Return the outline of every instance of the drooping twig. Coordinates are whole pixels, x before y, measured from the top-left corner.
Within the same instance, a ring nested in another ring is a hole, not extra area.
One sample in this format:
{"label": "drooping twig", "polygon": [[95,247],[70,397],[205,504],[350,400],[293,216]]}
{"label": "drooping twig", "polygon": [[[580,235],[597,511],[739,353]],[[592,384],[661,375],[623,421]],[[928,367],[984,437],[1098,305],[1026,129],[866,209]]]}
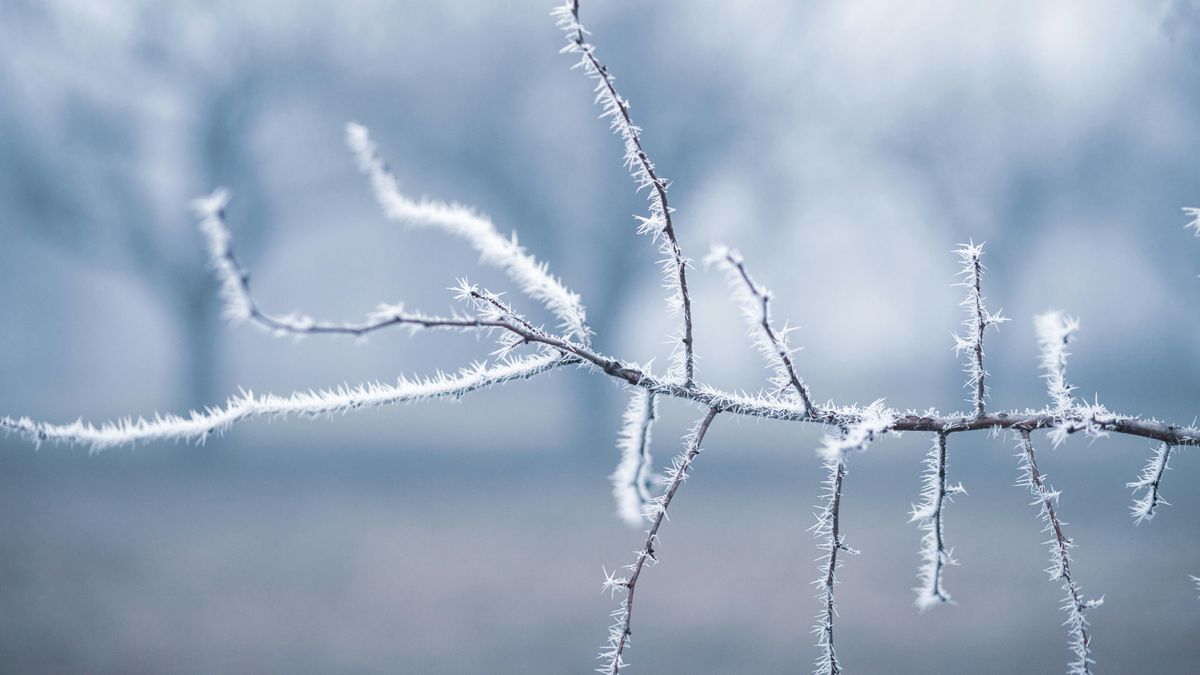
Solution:
{"label": "drooping twig", "polygon": [[1069,411],[1073,406],[1073,387],[1067,382],[1066,375],[1067,358],[1069,354],[1066,348],[1081,325],[1077,319],[1068,317],[1057,311],[1052,311],[1035,316],[1034,322],[1041,358],[1040,363],[1047,386],[1047,390],[1053,406],[1052,410],[1057,413]]}
{"label": "drooping twig", "polygon": [[635,561],[625,568],[630,572],[628,577],[619,577],[606,573],[603,588],[611,593],[623,592],[625,596],[619,606],[612,614],[615,621],[610,630],[607,644],[598,657],[603,663],[596,671],[616,675],[624,667],[623,654],[630,641],[634,598],[638,581],[648,561],[657,562],[656,549],[658,534],[674,496],[687,477],[692,464],[701,451],[701,445],[710,425],[719,411],[711,407],[706,414],[685,437],[685,450],[673,459],[672,466],[666,473],[667,487],[663,494],[653,500],[647,515],[651,523],[642,547],[635,555]]}
{"label": "drooping twig", "polygon": [[937,433],[932,447],[926,459],[926,468],[920,504],[913,507],[910,522],[918,522],[924,533],[922,540],[922,563],[918,572],[919,586],[914,589],[917,594],[916,605],[923,611],[936,604],[951,603],[951,598],[943,588],[944,566],[955,564],[951,550],[946,546],[943,529],[945,503],[955,495],[967,493],[961,484],[947,485],[947,441],[945,433]]}
{"label": "drooping twig", "polygon": [[552,14],[569,40],[562,52],[580,55],[579,67],[596,82],[596,101],[602,109],[602,118],[610,118],[612,130],[622,138],[625,148],[625,163],[637,185],[637,190],[649,189],[649,216],[640,220],[639,234],[651,234],[665,256],[666,286],[672,291],[668,300],[669,309],[681,313],[682,326],[674,356],[684,387],[690,387],[694,380],[693,327],[690,297],[687,284],[687,268],[690,262],[684,255],[676,236],[672,217],[673,211],[668,202],[668,181],[658,175],[642,144],[640,127],[634,124],[629,111],[629,103],[617,92],[612,74],[595,56],[595,47],[585,39],[588,32],[579,21],[579,0],[567,0],[564,4],[554,9]]}
{"label": "drooping twig", "polygon": [[821,576],[813,583],[820,588],[817,598],[822,602],[813,628],[819,650],[814,672],[818,675],[836,675],[842,672],[835,648],[834,633],[836,572],[840,565],[839,550],[852,555],[858,552],[846,545],[841,530],[840,511],[847,453],[856,450],[863,450],[879,435],[887,431],[893,421],[880,400],[864,409],[860,422],[847,427],[839,436],[827,436],[819,452],[827,470],[824,499],[812,530],[820,542],[819,547],[826,552],[821,569]]}
{"label": "drooping twig", "polygon": [[1040,505],[1042,521],[1047,524],[1043,531],[1052,535],[1049,541],[1051,564],[1047,571],[1051,579],[1061,581],[1064,590],[1067,594],[1062,607],[1067,615],[1068,643],[1076,658],[1068,666],[1068,674],[1073,675],[1090,675],[1091,657],[1089,626],[1084,612],[1103,603],[1103,597],[1092,600],[1084,600],[1079,586],[1073,578],[1069,553],[1074,544],[1064,533],[1063,526],[1056,509],[1060,493],[1047,486],[1043,475],[1039,472],[1029,430],[1020,429],[1020,439],[1022,478],[1019,484],[1028,488],[1036,498],[1034,505]]}
{"label": "drooping twig", "polygon": [[749,326],[753,342],[763,357],[776,372],[772,382],[779,390],[793,389],[800,398],[807,413],[811,415],[815,410],[809,391],[796,372],[793,362],[794,349],[788,345],[788,334],[793,330],[785,326],[782,330],[777,331],[772,327],[770,319],[771,292],[763,286],[757,285],[747,271],[743,258],[739,252],[723,246],[714,246],[706,261],[725,270],[732,286],[735,298],[741,303],[744,316]]}
{"label": "drooping twig", "polygon": [[985,309],[981,286],[984,267],[981,261],[983,246],[970,243],[961,245],[955,252],[961,258],[962,268],[958,274],[964,278],[957,285],[967,288],[966,298],[960,303],[966,310],[967,318],[962,322],[966,332],[965,336],[955,335],[955,350],[959,353],[967,352],[965,368],[968,380],[964,386],[973,392],[968,401],[972,403],[977,419],[985,415],[985,401],[987,396],[986,375],[983,365],[984,350],[983,346],[984,334],[987,327],[996,326],[1008,320],[999,313],[991,314]]}
{"label": "drooping twig", "polygon": [[1159,447],[1139,476],[1137,480],[1127,483],[1127,487],[1131,488],[1135,491],[1144,490],[1143,494],[1135,500],[1131,507],[1131,514],[1136,524],[1153,519],[1158,505],[1171,505],[1161,497],[1160,486],[1165,472],[1169,467],[1169,460],[1173,447],[1167,443],[1160,443]]}
{"label": "drooping twig", "polygon": [[620,462],[611,476],[614,497],[619,517],[630,526],[638,526],[644,523],[647,508],[653,498],[650,490],[652,457],[650,451],[651,432],[656,416],[656,395],[641,388],[635,388],[632,393],[624,415],[618,443],[621,453]]}
{"label": "drooping twig", "polygon": [[515,282],[522,292],[545,305],[560,321],[566,333],[585,346],[590,345],[591,334],[581,298],[550,273],[546,263],[540,263],[520,246],[515,236],[508,238],[498,233],[490,219],[462,205],[431,200],[414,201],[402,194],[393,175],[379,154],[365,127],[351,122],[346,129],[347,143],[355,155],[360,168],[370,179],[376,198],[387,217],[411,225],[439,229],[466,240],[480,254],[482,262],[502,269]]}

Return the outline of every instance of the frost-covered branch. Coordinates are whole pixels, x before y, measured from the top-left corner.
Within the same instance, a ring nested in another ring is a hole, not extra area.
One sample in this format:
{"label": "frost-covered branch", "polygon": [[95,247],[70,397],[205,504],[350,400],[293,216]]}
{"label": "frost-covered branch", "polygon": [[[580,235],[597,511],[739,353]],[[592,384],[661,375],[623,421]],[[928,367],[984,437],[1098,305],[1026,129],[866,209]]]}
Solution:
{"label": "frost-covered branch", "polygon": [[366,128],[351,122],[346,129],[347,143],[356,156],[360,169],[369,177],[377,200],[388,218],[415,226],[439,229],[466,240],[480,254],[482,262],[503,269],[524,294],[542,303],[558,318],[567,334],[586,346],[590,344],[591,333],[587,323],[585,309],[579,296],[565,287],[561,281],[550,273],[547,264],[539,262],[519,245],[515,233],[510,239],[498,233],[490,219],[465,206],[433,200],[414,201],[400,193],[396,179],[380,156]]}
{"label": "frost-covered branch", "polygon": [[881,400],[864,409],[859,421],[849,426],[838,436],[827,436],[818,452],[824,461],[827,477],[823,484],[825,489],[824,501],[817,516],[817,521],[811,529],[820,542],[818,546],[826,552],[821,569],[821,575],[813,584],[819,587],[818,597],[822,603],[813,628],[819,650],[815,671],[818,675],[836,675],[842,671],[835,649],[834,633],[836,572],[840,565],[839,550],[852,555],[858,552],[847,546],[841,532],[840,511],[847,456],[851,451],[865,450],[869,443],[889,429],[893,421],[889,411],[883,407]]}
{"label": "frost-covered branch", "polygon": [[229,190],[221,188],[206,197],[193,201],[193,207],[200,219],[199,227],[207,242],[211,265],[220,283],[225,316],[234,323],[247,321],[278,335],[290,334],[296,335],[337,334],[361,337],[373,331],[392,326],[403,326],[412,331],[429,328],[446,328],[463,330],[489,328],[486,323],[476,318],[458,316],[440,317],[407,311],[400,304],[381,304],[361,323],[343,323],[318,320],[303,314],[272,315],[261,310],[250,291],[250,273],[240,264],[233,247],[233,238],[225,220],[225,210],[230,198]]}
{"label": "frost-covered branch", "polygon": [[1103,597],[1092,600],[1083,600],[1080,588],[1072,576],[1071,563],[1069,553],[1074,544],[1064,533],[1063,526],[1056,509],[1060,493],[1047,486],[1044,475],[1039,472],[1029,430],[1020,429],[1020,440],[1022,477],[1019,484],[1028,488],[1035,497],[1034,505],[1040,505],[1042,519],[1045,524],[1044,532],[1052,535],[1049,541],[1051,564],[1047,571],[1051,579],[1061,581],[1064,590],[1067,594],[1062,607],[1067,615],[1068,643],[1076,659],[1068,664],[1068,674],[1073,675],[1089,675],[1091,662],[1089,626],[1085,615],[1086,611],[1103,603]]}
{"label": "frost-covered branch", "polygon": [[1159,505],[1171,505],[1160,496],[1160,485],[1165,472],[1169,467],[1169,459],[1173,449],[1172,445],[1165,443],[1161,443],[1155,453],[1141,473],[1137,480],[1127,483],[1127,487],[1131,488],[1135,491],[1144,490],[1143,494],[1135,499],[1131,509],[1131,514],[1137,524],[1153,518]]}
{"label": "frost-covered branch", "polygon": [[654,498],[650,492],[652,459],[650,451],[651,432],[656,416],[656,394],[637,387],[632,393],[624,415],[618,443],[621,454],[620,462],[611,476],[614,497],[619,517],[630,526],[638,526],[644,522],[646,509]]}
{"label": "frost-covered branch", "polygon": [[966,296],[960,305],[966,309],[967,317],[962,323],[966,331],[965,337],[955,334],[955,349],[957,353],[968,353],[965,368],[967,379],[965,387],[972,391],[972,396],[967,400],[973,404],[976,417],[984,417],[987,392],[985,380],[987,374],[983,366],[983,343],[985,330],[989,326],[997,326],[1008,319],[999,313],[991,314],[985,309],[981,286],[984,267],[981,261],[984,246],[971,243],[961,245],[955,252],[960,258],[963,267],[958,274],[964,278],[957,284],[967,289]]}
{"label": "frost-covered branch", "polygon": [[577,360],[556,354],[540,354],[518,359],[503,360],[493,365],[479,363],[463,369],[454,375],[438,374],[430,378],[414,379],[401,378],[394,384],[379,383],[295,393],[285,396],[247,392],[230,399],[225,406],[196,411],[185,417],[171,414],[137,419],[127,418],[98,426],[80,421],[59,425],[33,421],[28,418],[0,417],[0,427],[19,434],[34,443],[53,442],[85,445],[96,451],[116,446],[164,440],[202,442],[210,435],[224,431],[237,422],[256,417],[316,416],[343,413],[358,409],[433,399],[456,398],[477,390],[519,379],[527,379]]}
{"label": "frost-covered branch", "polygon": [[719,412],[716,408],[710,408],[706,414],[684,438],[685,449],[673,459],[671,468],[665,474],[667,485],[666,492],[654,499],[645,515],[651,522],[641,549],[635,552],[635,561],[625,567],[630,573],[628,577],[617,577],[606,572],[603,588],[611,593],[623,592],[625,596],[619,606],[612,614],[615,621],[610,630],[607,644],[598,657],[603,665],[596,671],[616,675],[625,665],[623,655],[632,634],[631,626],[634,598],[637,584],[648,560],[657,563],[656,550],[659,530],[667,515],[667,511],[676,493],[687,477],[692,464],[701,451],[701,445],[712,421]]}
{"label": "frost-covered branch", "polygon": [[625,165],[630,171],[638,190],[649,189],[649,217],[639,217],[639,234],[650,234],[664,255],[665,284],[671,291],[668,300],[669,309],[681,314],[682,326],[673,358],[685,387],[690,387],[694,380],[693,327],[690,298],[687,283],[687,269],[690,263],[683,253],[676,236],[672,217],[673,211],[668,202],[668,181],[658,175],[642,144],[640,127],[634,124],[629,111],[629,103],[616,90],[613,76],[595,55],[595,47],[586,40],[588,32],[579,21],[579,0],[568,0],[552,12],[560,29],[566,34],[568,42],[561,52],[581,55],[577,64],[595,83],[596,102],[602,109],[601,118],[609,118],[612,130],[623,139],[625,150]]}
{"label": "frost-covered branch", "polygon": [[807,413],[811,415],[816,410],[806,385],[802,382],[795,370],[792,358],[796,351],[788,345],[788,335],[793,329],[786,326],[777,332],[772,326],[770,319],[771,292],[763,286],[757,285],[747,271],[743,258],[739,252],[723,246],[714,246],[706,260],[709,264],[715,264],[726,272],[736,300],[740,303],[754,344],[766,361],[776,371],[772,383],[781,391],[791,388],[800,398]]}
{"label": "frost-covered branch", "polygon": [[925,461],[924,485],[921,492],[922,503],[913,507],[910,522],[918,522],[923,531],[921,555],[922,563],[918,571],[919,586],[914,589],[917,594],[916,605],[923,611],[934,605],[953,602],[943,587],[944,566],[956,564],[951,551],[946,545],[943,531],[945,502],[955,495],[967,493],[961,484],[947,485],[947,449],[946,434],[939,432]]}
{"label": "frost-covered branch", "polygon": [[1080,326],[1078,319],[1068,317],[1057,311],[1052,311],[1035,316],[1034,322],[1040,353],[1040,364],[1054,412],[1067,412],[1073,407],[1073,387],[1066,381],[1067,347]]}

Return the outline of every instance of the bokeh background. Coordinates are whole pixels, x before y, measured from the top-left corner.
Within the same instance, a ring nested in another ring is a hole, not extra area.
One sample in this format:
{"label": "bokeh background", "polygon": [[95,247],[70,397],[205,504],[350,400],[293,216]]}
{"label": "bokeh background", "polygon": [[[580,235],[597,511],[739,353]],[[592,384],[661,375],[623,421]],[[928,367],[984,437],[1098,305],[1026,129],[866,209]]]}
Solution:
{"label": "bokeh background", "polygon": [[[346,120],[367,124],[408,192],[477,204],[583,294],[602,350],[664,365],[668,330],[654,248],[633,233],[645,196],[633,194],[620,154],[548,15],[549,2],[119,2],[0,0],[0,413],[63,421],[185,410],[223,401],[239,387],[280,392],[453,368],[490,352],[488,341],[444,334],[294,342],[223,324],[187,201],[222,184],[236,192],[230,221],[264,307],[350,320],[386,300],[441,313],[460,275],[501,291],[509,285],[457,241],[384,221],[341,141]],[[1200,2],[806,3],[611,0],[584,4],[584,15],[672,189],[682,245],[698,259],[715,240],[737,246],[777,296],[776,316],[798,326],[799,366],[818,398],[956,410],[966,404],[950,335],[960,320],[952,248],[964,240],[987,241],[989,303],[1015,319],[987,339],[994,407],[1042,406],[1031,315],[1058,307],[1084,320],[1069,371],[1081,394],[1123,411],[1191,423],[1200,402],[1200,242],[1184,231],[1180,207],[1200,202]],[[623,390],[585,372],[565,372],[451,402],[360,412],[330,420],[252,421],[203,446],[157,444],[99,454],[0,438],[0,671],[19,673],[553,673],[590,671],[615,602],[599,592],[602,569],[626,564],[641,537],[614,518],[607,487]],[[911,605],[919,532],[906,520],[929,439],[910,435],[880,442],[850,465],[843,518],[849,543],[863,551],[843,568],[837,641],[849,673],[1061,673],[1068,656],[1036,511],[1020,487],[1011,438],[953,438],[950,470],[971,492],[949,509],[946,532],[960,562],[946,582],[959,604],[919,615]],[[642,673],[785,673],[809,668],[817,550],[808,529],[819,492],[818,429],[720,418],[663,534],[660,559],[639,595],[631,662]],[[1187,574],[1200,574],[1200,465],[1193,450],[1179,452],[1163,491],[1173,506],[1136,529],[1127,514],[1131,481],[1152,450],[1138,439],[1078,440],[1043,455],[1075,540],[1077,578],[1107,604],[1092,613],[1099,673],[1192,673],[1199,658],[1200,600]],[[719,386],[757,389],[766,375],[716,272],[693,273],[700,376]],[[698,410],[665,403],[654,447],[664,462]]]}

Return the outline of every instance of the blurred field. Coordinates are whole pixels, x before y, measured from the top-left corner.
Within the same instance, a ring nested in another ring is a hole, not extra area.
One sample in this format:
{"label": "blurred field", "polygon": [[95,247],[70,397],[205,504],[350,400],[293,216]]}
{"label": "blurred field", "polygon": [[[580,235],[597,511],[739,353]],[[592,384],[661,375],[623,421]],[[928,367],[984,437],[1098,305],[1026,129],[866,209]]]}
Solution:
{"label": "blurred field", "polygon": [[[613,602],[599,593],[600,567],[625,563],[638,538],[612,518],[603,468],[596,458],[460,453],[435,461],[414,449],[346,452],[330,448],[238,448],[231,439],[203,448],[146,449],[89,458],[59,450],[4,447],[0,480],[0,648],[5,672],[176,673],[544,673],[587,672]],[[1067,660],[1057,608],[1060,590],[1041,573],[1046,557],[1033,506],[1012,481],[1017,471],[1005,443],[961,444],[953,470],[971,492],[948,511],[947,535],[963,565],[950,569],[947,584],[960,605],[918,615],[910,605],[918,532],[904,521],[915,492],[919,443],[907,438],[885,442],[851,464],[844,525],[851,544],[863,550],[843,568],[837,640],[847,669],[865,673],[1057,673]],[[740,453],[723,434],[715,434],[664,531],[660,565],[650,571],[638,599],[631,673],[789,673],[806,670],[814,652],[807,630],[817,604],[807,583],[815,577],[816,548],[807,532],[818,476],[810,451]],[[1044,464],[1064,493],[1062,510],[1078,543],[1076,570],[1088,593],[1105,593],[1106,605],[1093,613],[1098,673],[1192,673],[1199,655],[1200,605],[1186,575],[1200,570],[1200,542],[1192,513],[1200,501],[1194,453],[1183,453],[1165,491],[1176,505],[1136,530],[1127,517],[1123,480],[1141,463],[1141,451],[1077,444],[1045,455]],[[1091,469],[1078,461],[1095,454]]]}

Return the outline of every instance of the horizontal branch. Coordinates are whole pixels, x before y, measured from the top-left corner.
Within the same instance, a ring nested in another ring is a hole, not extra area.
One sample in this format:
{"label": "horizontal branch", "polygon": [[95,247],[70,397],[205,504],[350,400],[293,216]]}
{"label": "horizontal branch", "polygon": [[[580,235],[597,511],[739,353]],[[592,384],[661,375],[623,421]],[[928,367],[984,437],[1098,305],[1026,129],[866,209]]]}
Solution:
{"label": "horizontal branch", "polygon": [[[518,325],[497,322],[499,328],[516,333],[530,343],[543,344],[573,358],[557,360],[553,366],[572,364],[585,365],[631,385],[641,387],[654,394],[690,401],[718,412],[784,421],[811,422],[831,426],[843,427],[861,422],[863,408],[819,407],[809,414],[800,403],[768,395],[737,394],[702,385],[686,387],[670,379],[658,378],[636,366],[595,352],[562,337],[530,331]],[[1175,446],[1200,445],[1200,427],[1167,424],[1161,421],[1078,407],[1067,415],[1045,411],[989,412],[982,416],[888,411],[893,420],[888,430],[898,432],[957,433],[998,429],[1025,431],[1049,429],[1064,433],[1079,431],[1108,432],[1157,440]],[[97,429],[81,422],[64,426],[0,417],[0,428],[16,432],[35,442],[50,440],[94,444],[92,438],[66,433],[67,428]],[[99,444],[104,447],[160,438],[156,434],[140,434]],[[249,415],[241,415],[211,426],[222,429]],[[547,367],[506,379],[523,379],[551,369]],[[127,421],[105,425],[100,428],[135,426],[146,422],[131,423]],[[159,419],[188,420],[177,415]],[[203,436],[205,429],[198,434],[182,435],[186,437]],[[458,396],[480,387],[452,394]],[[38,430],[58,430],[51,434]]]}

